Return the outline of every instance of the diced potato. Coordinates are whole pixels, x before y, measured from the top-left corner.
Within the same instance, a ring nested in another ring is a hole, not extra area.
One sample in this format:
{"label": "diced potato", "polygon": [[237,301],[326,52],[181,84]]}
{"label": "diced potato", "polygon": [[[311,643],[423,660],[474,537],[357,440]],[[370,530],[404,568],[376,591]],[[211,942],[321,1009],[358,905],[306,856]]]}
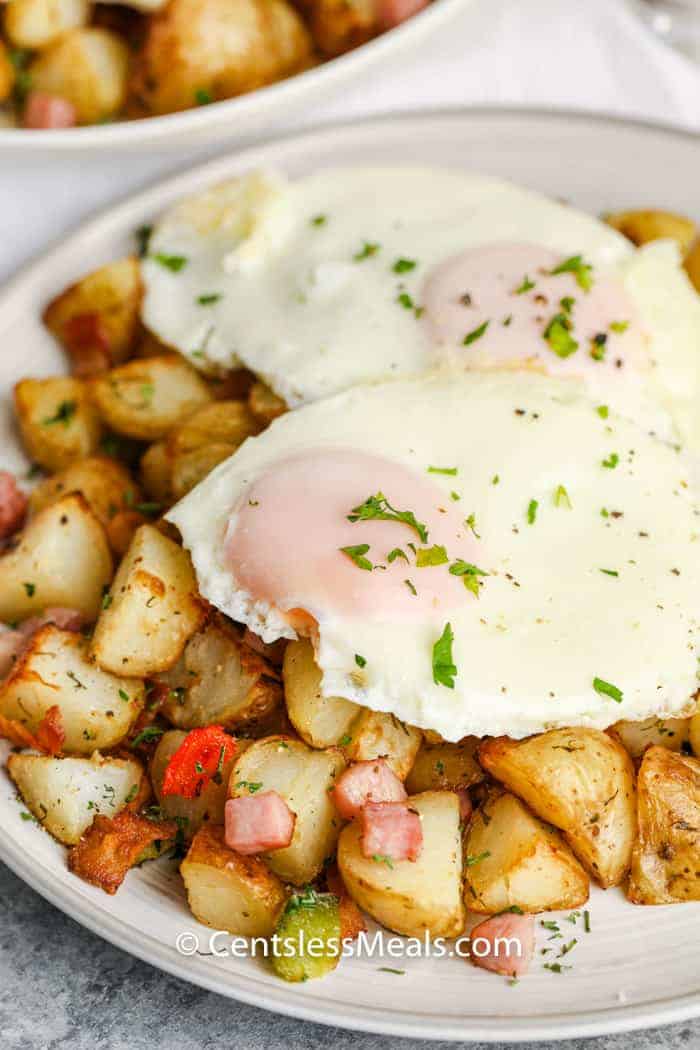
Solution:
{"label": "diced potato", "polygon": [[172,849],[177,843],[178,826],[173,822],[158,821],[133,813],[131,804],[114,817],[97,816],[82,837],[79,843],[70,849],[68,856],[68,867],[73,874],[111,894],[116,893],[130,869],[147,861],[156,859]]}
{"label": "diced potato", "polygon": [[674,753],[663,747],[652,746],[644,754],[638,776],[638,838],[634,848],[631,872],[627,893],[630,900],[638,904],[663,904],[700,899],[700,762],[691,757]]}
{"label": "diced potato", "polygon": [[153,754],[150,765],[150,772],[153,788],[164,819],[176,819],[181,825],[184,839],[191,840],[204,824],[223,824],[228,782],[235,760],[248,745],[248,741],[238,741],[238,750],[236,756],[223,765],[221,784],[210,779],[197,797],[190,799],[177,795],[162,795],[162,787],[165,770],[172,756],[185,740],[187,733],[180,730],[169,730],[162,735]]}
{"label": "diced potato", "polygon": [[689,739],[690,727],[690,718],[662,719],[653,717],[641,722],[622,721],[615,724],[612,729],[632,758],[637,759],[641,757],[647,747],[654,745],[662,746],[676,752],[680,751]]}
{"label": "diced potato", "polygon": [[566,845],[558,832],[537,818],[512,794],[495,789],[473,817],[465,839],[465,904],[468,910],[491,915],[514,906],[531,913],[578,907],[589,898],[589,882],[587,874]]}
{"label": "diced potato", "polygon": [[223,827],[208,825],[199,830],[180,868],[187,892],[190,909],[197,920],[210,927],[243,937],[270,937],[287,900],[287,892],[283,884],[259,857],[239,855],[225,846]]}
{"label": "diced potato", "polygon": [[32,89],[64,98],[74,106],[79,124],[94,124],[115,116],[125,104],[130,58],[128,46],[119,34],[99,27],[73,29],[60,36],[34,59],[29,68]]}
{"label": "diced potato", "polygon": [[142,483],[146,491],[151,498],[162,505],[167,506],[173,502],[172,487],[172,465],[165,440],[152,443],[140,459],[140,473]]}
{"label": "diced potato", "polygon": [[125,555],[132,542],[136,532],[147,520],[146,516],[137,509],[123,509],[116,512],[107,524],[106,532],[111,548],[120,559]]}
{"label": "diced potato", "polygon": [[229,98],[276,81],[304,67],[310,61],[311,45],[309,34],[294,8],[283,0],[176,0],[172,0],[163,11],[149,20],[145,42],[137,57],[130,90],[139,113],[157,115],[190,108],[205,101]]}
{"label": "diced potato", "polygon": [[252,384],[248,397],[248,404],[251,411],[264,427],[269,425],[273,420],[287,411],[286,403],[263,382],[257,381]]}
{"label": "diced potato", "polygon": [[325,976],[337,967],[340,958],[341,944],[341,922],[339,898],[331,893],[318,893],[311,887],[300,894],[292,894],[276,926],[279,947],[272,957],[272,969],[282,979],[291,982],[300,982]]}
{"label": "diced potato", "polygon": [[312,747],[342,746],[348,760],[357,761],[386,757],[389,765],[401,779],[405,779],[412,766],[420,745],[421,735],[419,731],[402,723],[391,714],[371,711],[343,698],[324,698],[321,694],[321,672],[315,662],[311,643],[305,639],[288,644],[285,654],[283,670],[286,702],[290,719],[302,738]]}
{"label": "diced potato", "polygon": [[406,788],[410,794],[416,794],[423,791],[443,789],[454,790],[467,788],[484,780],[484,773],[477,760],[476,753],[479,742],[477,737],[467,737],[456,744],[445,742],[437,744],[422,743],[406,781]]}
{"label": "diced potato", "polygon": [[329,57],[336,57],[370,40],[378,31],[377,5],[371,0],[311,0],[311,25],[314,41],[323,55]]}
{"label": "diced potato", "polygon": [[75,346],[75,318],[87,318],[94,320],[94,337],[104,351],[108,366],[118,365],[128,359],[134,351],[140,328],[139,315],[142,287],[138,260],[132,256],[99,268],[72,285],[49,303],[44,312],[43,320],[58,341],[65,346],[70,356]]}
{"label": "diced potato", "polygon": [[69,494],[42,510],[30,520],[20,535],[18,544],[0,556],[0,620],[11,622],[23,619],[51,607],[61,606],[78,610],[89,621],[95,620],[102,605],[103,594],[112,577],[112,558],[103,528],[80,494]]}
{"label": "diced potato", "polygon": [[101,432],[101,424],[85,384],[77,378],[55,376],[45,379],[25,379],[16,384],[14,391],[15,410],[22,440],[30,458],[49,472],[60,471],[75,461],[90,455],[98,449]]}
{"label": "diced potato", "polygon": [[8,771],[28,809],[47,831],[61,842],[72,845],[77,843],[96,815],[114,816],[140,792],[143,776],[142,766],[134,759],[104,758],[96,753],[91,759],[71,757],[56,758],[30,753],[16,753],[9,756],[7,765]]}
{"label": "diced potato", "polygon": [[427,930],[432,937],[455,937],[463,931],[465,919],[461,893],[462,867],[459,802],[456,793],[445,791],[429,791],[410,797],[410,805],[420,814],[423,833],[423,844],[421,854],[416,861],[390,861],[364,857],[361,848],[361,830],[358,822],[354,821],[342,830],[338,847],[338,867],[348,892],[358,906],[391,930],[409,936],[423,936]]}
{"label": "diced potato", "polygon": [[76,461],[63,470],[39,483],[32,491],[30,497],[30,511],[35,514],[72,492],[81,493],[92,511],[105,528],[118,512],[138,502],[140,494],[127,469],[115,460],[104,456],[94,456]]}
{"label": "diced potato", "polygon": [[4,21],[4,29],[9,40],[15,47],[30,49],[42,49],[69,30],[85,25],[89,17],[91,5],[89,0],[13,0],[5,6]]}
{"label": "diced potato", "polygon": [[143,525],[136,533],[130,547],[120,565],[93,636],[92,653],[99,666],[105,670],[131,677],[141,677],[168,670],[177,662],[188,640],[203,623],[207,615],[205,605],[198,594],[194,572],[188,553],[152,525]]}
{"label": "diced potato", "polygon": [[700,292],[700,236],[690,248],[686,256],[684,263],[684,267],[692,284],[696,290]]}
{"label": "diced potato", "polygon": [[106,424],[116,432],[139,440],[152,441],[159,440],[211,398],[206,384],[193,368],[179,355],[166,355],[159,357],[133,360],[93,380],[93,394],[98,410]]}
{"label": "diced potato", "polygon": [[527,803],[538,816],[562,830],[573,851],[600,884],[606,888],[620,883],[629,871],[636,826],[635,775],[631,759],[619,741],[598,730],[586,728],[559,729],[518,741],[504,737],[485,740],[479,748],[479,760],[486,770]]}
{"label": "diced potato", "polygon": [[232,729],[267,717],[281,701],[282,695],[276,672],[263,658],[241,642],[238,633],[221,618],[217,617],[189,640],[178,663],[159,678],[171,691],[161,711],[178,728],[188,729],[215,724]]}
{"label": "diced potato", "polygon": [[308,748],[303,743],[277,736],[255,741],[235,763],[229,783],[229,795],[233,797],[268,790],[277,791],[296,815],[293,839],[288,847],[272,851],[265,856],[271,869],[284,880],[299,885],[305,885],[318,875],[326,858],[333,854],[342,822],[328,793],[346,765],[340,750],[319,751]]}
{"label": "diced potato", "polygon": [[283,677],[285,696],[289,718],[303,740],[312,747],[321,748],[339,745],[342,740],[350,735],[350,727],[361,711],[360,706],[351,701],[341,698],[324,698],[321,694],[321,673],[314,659],[313,647],[306,638],[290,642],[286,647],[283,664]]}
{"label": "diced potato", "polygon": [[89,659],[89,641],[80,634],[48,625],[36,632],[28,648],[15,665],[11,674],[0,687],[0,715],[21,722],[34,734],[51,707],[58,705],[65,734],[64,752],[81,755],[116,747],[127,735],[143,706],[144,687],[142,681],[122,679],[100,670]]}
{"label": "diced potato", "polygon": [[690,218],[666,211],[651,209],[613,213],[605,216],[605,221],[635,244],[639,246],[658,239],[671,239],[677,242],[684,256],[698,233],[695,224]]}
{"label": "diced potato", "polygon": [[214,402],[199,409],[171,433],[168,439],[168,448],[173,457],[214,444],[227,444],[234,450],[244,442],[247,437],[257,434],[262,429],[244,401],[228,400]]}
{"label": "diced potato", "polygon": [[10,98],[15,87],[16,75],[15,68],[10,58],[10,54],[5,44],[0,39],[0,105]]}
{"label": "diced potato", "polygon": [[175,500],[181,499],[198,484],[217,466],[235,452],[235,446],[220,443],[214,443],[208,446],[204,446],[174,455],[171,462],[172,466],[171,482],[173,496]]}

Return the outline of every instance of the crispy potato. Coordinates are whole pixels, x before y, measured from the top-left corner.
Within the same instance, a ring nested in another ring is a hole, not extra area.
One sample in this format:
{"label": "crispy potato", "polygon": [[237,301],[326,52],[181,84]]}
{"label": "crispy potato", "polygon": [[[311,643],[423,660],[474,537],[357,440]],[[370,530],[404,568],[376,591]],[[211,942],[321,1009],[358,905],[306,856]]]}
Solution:
{"label": "crispy potato", "polygon": [[58,705],[65,738],[63,749],[66,753],[90,755],[93,751],[114,748],[124,740],[143,707],[144,686],[142,681],[122,679],[100,670],[89,659],[89,641],[80,634],[48,625],[38,631],[8,677],[0,687],[0,715],[18,721],[34,734],[52,706]]}
{"label": "crispy potato", "polygon": [[160,681],[169,687],[169,694],[160,711],[178,728],[187,729],[216,724],[232,729],[266,718],[282,700],[282,692],[276,672],[264,659],[241,641],[238,632],[218,616],[190,638],[179,661],[171,670],[160,676]]}
{"label": "crispy potato", "polygon": [[89,374],[81,365],[90,354],[102,362],[105,369],[123,363],[133,354],[140,329],[139,314],[142,291],[139,263],[135,256],[131,256],[102,267],[73,284],[48,304],[43,315],[44,323],[67,351],[76,374]]}
{"label": "crispy potato", "polygon": [[277,736],[255,741],[235,763],[229,782],[229,797],[235,797],[261,790],[273,790],[278,792],[296,815],[293,839],[288,847],[265,854],[269,867],[281,878],[296,885],[305,885],[318,875],[326,858],[333,854],[342,822],[328,793],[335,779],[346,766],[341,751],[334,749],[322,751],[309,749],[301,742]]}
{"label": "crispy potato", "polygon": [[165,355],[141,360],[133,360],[94,380],[92,388],[98,411],[107,425],[116,432],[139,440],[154,441],[164,437],[175,427],[211,398],[205,383],[193,368],[179,355]]}
{"label": "crispy potato", "polygon": [[120,35],[103,28],[90,27],[74,29],[62,35],[34,59],[29,68],[32,89],[64,98],[74,106],[79,124],[95,124],[116,115],[125,104],[130,57],[128,46]]}
{"label": "crispy potato", "polygon": [[13,0],[5,6],[4,21],[4,29],[10,43],[19,48],[34,49],[43,49],[65,32],[87,24],[91,6],[89,0]]}
{"label": "crispy potato", "polygon": [[691,282],[697,291],[700,291],[700,237],[698,237],[692,246],[688,250],[684,263],[684,267]]}
{"label": "crispy potato", "polygon": [[629,899],[636,904],[663,904],[700,899],[700,762],[688,756],[676,754],[663,747],[651,746],[644,754],[638,776],[638,838],[635,844],[627,893]]}
{"label": "crispy potato", "polygon": [[134,759],[103,758],[97,752],[90,759],[73,757],[56,758],[28,753],[16,753],[9,756],[7,767],[10,775],[27,807],[40,824],[61,843],[76,844],[97,815],[116,816],[140,791],[144,774],[142,766]]}
{"label": "crispy potato", "polygon": [[112,577],[112,558],[103,528],[80,494],[69,494],[42,510],[32,518],[20,534],[16,545],[0,556],[0,620],[11,622],[36,614],[51,606],[60,606],[78,610],[89,621],[95,620],[102,605],[103,594]]}
{"label": "crispy potato", "polygon": [[155,115],[191,108],[202,102],[230,98],[281,79],[308,65],[311,55],[311,41],[303,22],[286,0],[172,0],[163,12],[150,19],[144,44],[136,59],[130,91],[140,112]]}
{"label": "crispy potato", "polygon": [[688,729],[688,738],[690,746],[694,755],[700,758],[700,709],[690,718]]}
{"label": "crispy potato", "polygon": [[235,452],[235,447],[227,444],[216,443],[178,454],[172,460],[172,468],[171,481],[174,500],[179,500],[198,484],[219,464]]}
{"label": "crispy potato", "polygon": [[162,505],[167,506],[173,502],[172,489],[172,465],[165,440],[150,445],[140,460],[140,474],[143,487],[151,498]]}
{"label": "crispy potato", "polygon": [[140,677],[168,670],[177,662],[188,640],[204,622],[207,614],[205,605],[198,594],[194,573],[188,553],[152,525],[143,525],[136,533],[130,547],[120,565],[93,636],[92,653],[99,666],[105,670],[131,677]]}
{"label": "crispy potato", "polygon": [[437,744],[430,744],[423,742],[406,780],[406,788],[411,795],[424,791],[442,789],[455,790],[467,788],[484,780],[484,773],[477,760],[476,753],[479,742],[477,737],[466,737],[457,744],[445,742]]}
{"label": "crispy potato", "polygon": [[10,98],[14,89],[16,80],[16,73],[14,65],[10,58],[10,54],[6,46],[0,38],[0,105]]}
{"label": "crispy potato", "polygon": [[604,888],[620,884],[629,869],[636,825],[636,808],[634,770],[631,759],[619,741],[598,730],[585,728],[555,730],[519,741],[503,737],[484,741],[479,748],[479,760],[487,771],[526,802],[538,816],[564,831],[566,839],[576,855]]}
{"label": "crispy potato", "polygon": [[90,455],[98,449],[101,432],[99,416],[91,402],[86,384],[75,378],[57,376],[46,379],[24,379],[16,384],[14,390],[15,409],[22,440],[31,459],[51,473],[60,471],[75,461]]}
{"label": "crispy potato", "polygon": [[176,823],[152,820],[135,814],[127,808],[114,817],[97,816],[76,845],[70,849],[68,857],[68,869],[79,877],[111,894],[116,892],[130,869],[148,860],[156,859],[175,846],[178,829]]}
{"label": "crispy potato", "polygon": [[698,232],[694,222],[689,218],[667,211],[651,209],[612,213],[605,216],[605,221],[638,246],[660,239],[670,239],[676,241],[683,255],[688,251]]}
{"label": "crispy potato", "polygon": [[589,878],[557,831],[534,816],[517,797],[496,787],[473,817],[465,839],[465,876],[464,899],[468,910],[485,914],[492,914],[514,906],[531,913],[577,907],[589,899]]}
{"label": "crispy potato", "polygon": [[261,381],[256,381],[251,386],[248,397],[248,405],[250,410],[263,426],[269,425],[273,420],[287,411],[286,403],[265,384]]}
{"label": "crispy potato", "polygon": [[350,734],[350,727],[361,711],[360,706],[351,701],[341,698],[325,698],[321,696],[321,673],[314,659],[313,647],[307,639],[300,639],[287,644],[283,662],[283,677],[285,697],[289,718],[303,740],[313,748],[322,748],[339,745],[341,740]]}
{"label": "crispy potato", "polygon": [[361,708],[360,713],[349,729],[350,742],[342,742],[344,752],[349,761],[365,761],[384,756],[388,764],[400,779],[405,780],[413,765],[420,746],[422,737],[420,731],[403,723],[392,714]]}
{"label": "crispy potato", "polygon": [[633,759],[640,758],[648,746],[655,745],[662,746],[677,752],[683,748],[689,738],[691,720],[687,718],[661,719],[653,717],[640,722],[619,721],[609,730],[617,736]]}
{"label": "crispy potato", "polygon": [[107,524],[106,532],[110,546],[117,556],[121,558],[125,555],[133,540],[136,531],[147,522],[146,516],[136,509],[124,509],[116,512]]}
{"label": "crispy potato", "polygon": [[190,909],[197,920],[210,927],[244,937],[271,937],[287,899],[287,892],[283,884],[259,857],[239,855],[225,846],[223,827],[207,825],[199,830],[180,868],[187,892]]}
{"label": "crispy potato", "polygon": [[118,512],[139,502],[140,494],[128,470],[115,460],[104,456],[94,456],[76,461],[63,470],[39,483],[32,491],[30,497],[30,512],[34,515],[71,492],[80,492],[93,513],[105,528]]}
{"label": "crispy potato", "polygon": [[354,821],[343,829],[338,846],[338,866],[348,892],[358,906],[389,929],[408,936],[423,936],[426,930],[431,936],[455,937],[463,931],[465,918],[461,895],[462,861],[459,803],[456,793],[445,791],[429,791],[410,797],[410,805],[420,813],[423,833],[423,848],[417,861],[393,861],[390,866],[383,861],[364,857],[360,845],[361,832],[358,821]]}
{"label": "crispy potato", "polygon": [[162,787],[165,770],[172,756],[186,739],[187,733],[180,730],[168,730],[160,739],[151,759],[150,766],[150,774],[154,792],[164,818],[176,820],[180,823],[185,840],[191,840],[205,823],[223,824],[229,777],[236,759],[247,746],[248,742],[239,741],[237,755],[223,765],[221,783],[217,784],[213,780],[209,780],[198,796],[190,799],[177,795],[162,795]]}
{"label": "crispy potato", "polygon": [[261,426],[244,401],[228,400],[208,404],[196,411],[171,433],[167,441],[168,449],[172,457],[215,444],[228,445],[234,452],[248,437],[259,433]]}
{"label": "crispy potato", "polygon": [[377,5],[371,0],[311,0],[310,20],[313,38],[318,48],[324,56],[333,57],[340,55],[368,41],[380,30],[377,15]]}

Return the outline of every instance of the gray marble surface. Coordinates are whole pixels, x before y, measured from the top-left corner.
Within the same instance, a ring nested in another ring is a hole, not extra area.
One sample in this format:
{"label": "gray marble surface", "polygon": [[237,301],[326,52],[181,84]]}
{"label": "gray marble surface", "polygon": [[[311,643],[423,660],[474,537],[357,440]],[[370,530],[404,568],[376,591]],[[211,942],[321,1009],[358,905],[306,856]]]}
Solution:
{"label": "gray marble surface", "polygon": [[[150,1050],[157,1047],[167,1050],[208,1050],[234,1046],[240,1050],[324,1050],[330,1043],[335,1050],[417,1050],[429,1043],[357,1034],[276,1016],[195,988],[145,965],[89,933],[43,900],[0,863],[0,1050]],[[529,1044],[536,1050],[700,1050],[700,1021],[624,1036],[557,1043]],[[477,1050],[484,1044],[459,1044]]]}

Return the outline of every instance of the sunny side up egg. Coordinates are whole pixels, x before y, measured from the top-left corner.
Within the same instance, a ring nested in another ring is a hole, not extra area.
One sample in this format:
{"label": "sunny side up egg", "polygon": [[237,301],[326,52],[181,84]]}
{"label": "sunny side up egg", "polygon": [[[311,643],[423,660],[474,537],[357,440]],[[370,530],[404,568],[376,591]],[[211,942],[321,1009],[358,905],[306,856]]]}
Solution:
{"label": "sunny side up egg", "polygon": [[700,450],[700,300],[682,269],[675,245],[661,241],[638,250],[604,223],[571,207],[497,179],[442,169],[329,169],[295,181],[259,172],[215,187],[176,205],[157,223],[142,267],[145,290],[142,319],[158,337],[205,371],[245,363],[293,408],[362,384],[420,374],[444,366],[472,368],[523,368],[575,379],[595,398],[660,434]]}
{"label": "sunny side up egg", "polygon": [[577,385],[527,372],[460,372],[355,389],[287,414],[221,465],[167,514],[191,552],[202,593],[216,606],[269,641],[302,633],[312,636],[326,696],[343,696],[456,740],[467,734],[524,736],[557,726],[588,725],[603,728],[618,720],[687,713],[697,686],[696,653],[700,608],[699,520],[688,483],[689,465],[681,452],[582,394]]}

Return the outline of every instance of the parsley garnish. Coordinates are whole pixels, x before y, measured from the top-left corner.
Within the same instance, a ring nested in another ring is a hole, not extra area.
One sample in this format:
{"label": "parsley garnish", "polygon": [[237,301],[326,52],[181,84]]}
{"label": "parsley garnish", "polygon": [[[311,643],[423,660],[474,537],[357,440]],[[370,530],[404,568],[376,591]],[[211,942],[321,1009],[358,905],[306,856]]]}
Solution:
{"label": "parsley garnish", "polygon": [[380,245],[377,243],[369,242],[365,241],[361,250],[354,254],[353,259],[355,262],[362,261],[377,254],[380,249]]}
{"label": "parsley garnish", "polygon": [[572,509],[572,504],[566,488],[562,485],[559,485],[556,489],[554,495],[554,505],[557,507],[564,507],[569,510]]}
{"label": "parsley garnish", "polygon": [[131,744],[132,748],[144,743],[149,743],[163,735],[164,729],[157,726],[147,726],[135,737]]}
{"label": "parsley garnish", "polygon": [[410,579],[405,579],[404,582],[410,591],[413,596],[417,596],[417,591],[414,585]]}
{"label": "parsley garnish", "polygon": [[454,467],[446,467],[428,466],[427,470],[428,473],[441,474],[451,476],[456,476],[458,472],[458,468]]}
{"label": "parsley garnish", "polygon": [[389,856],[384,855],[374,854],[371,859],[376,863],[383,863],[388,867],[393,870],[394,866],[392,860]]}
{"label": "parsley garnish", "polygon": [[236,783],[235,787],[247,789],[250,794],[253,794],[260,790],[263,786],[263,782],[250,782],[243,780]]}
{"label": "parsley garnish", "polygon": [[550,271],[550,275],[558,275],[571,272],[574,276],[578,285],[586,292],[590,291],[593,283],[591,275],[593,267],[589,264],[585,263],[581,255],[575,255],[565,260]]}
{"label": "parsley garnish", "polygon": [[532,282],[526,274],[524,278],[519,287],[515,289],[515,294],[520,295],[525,293],[535,287],[535,282]]}
{"label": "parsley garnish", "polygon": [[531,525],[535,523],[539,504],[537,500],[531,499],[528,505],[527,512],[527,522]]}
{"label": "parsley garnish", "polygon": [[476,538],[480,538],[480,536],[476,529],[476,521],[475,514],[471,513],[465,520],[465,525],[471,530],[473,534]]}
{"label": "parsley garnish", "polygon": [[349,521],[353,523],[366,520],[387,520],[400,522],[406,524],[416,532],[423,543],[428,541],[428,528],[416,519],[412,511],[398,511],[390,505],[383,493],[379,492],[375,495],[368,497],[364,503],[352,509],[351,513],[347,516]]}
{"label": "parsley garnish", "polygon": [[598,694],[607,696],[616,702],[621,703],[623,699],[623,692],[616,686],[596,676],[593,681],[593,687]]}
{"label": "parsley garnish", "polygon": [[629,321],[621,321],[619,322],[612,322],[610,325],[610,330],[616,333],[621,334],[625,332],[629,326]]}
{"label": "parsley garnish", "polygon": [[608,458],[601,461],[602,466],[607,469],[614,469],[618,465],[619,461],[619,455],[613,451]]}
{"label": "parsley garnish", "polygon": [[42,421],[44,425],[49,425],[61,423],[66,427],[69,426],[70,422],[77,410],[77,402],[73,400],[67,400],[60,403],[54,415],[46,418]]}
{"label": "parsley garnish", "polygon": [[352,741],[352,736],[348,734],[344,734],[340,739],[337,745],[341,747],[346,747],[350,745]]}
{"label": "parsley garnish", "polygon": [[380,967],[378,972],[384,972],[396,975],[405,975],[406,971],[404,970],[397,969],[390,967]]}
{"label": "parsley garnish", "polygon": [[619,577],[619,571],[615,570],[600,568],[600,572],[607,575],[615,577]]}
{"label": "parsley garnish", "polygon": [[356,665],[360,668],[364,668],[367,662],[366,658],[356,653],[354,658]]}
{"label": "parsley garnish", "polygon": [[310,224],[314,227],[320,227],[326,224],[327,220],[327,215],[323,214],[318,214],[310,219]]}
{"label": "parsley garnish", "polygon": [[397,547],[391,550],[387,556],[387,560],[390,564],[394,562],[397,558],[401,558],[407,562],[408,562],[408,558],[404,551],[401,548]]}
{"label": "parsley garnish", "polygon": [[395,261],[392,267],[393,273],[400,274],[412,271],[417,265],[417,261],[410,259],[401,257]]}
{"label": "parsley garnish", "polygon": [[23,586],[28,597],[33,597],[36,591],[36,584],[29,582],[24,582]]}
{"label": "parsley garnish", "polygon": [[423,567],[436,566],[444,564],[448,561],[448,556],[445,547],[441,545],[434,545],[429,548],[419,548],[416,553],[416,563],[417,567]]}
{"label": "parsley garnish", "polygon": [[477,855],[467,855],[465,863],[469,867],[481,862],[491,856],[491,852],[487,850]]}
{"label": "parsley garnish", "polygon": [[484,335],[490,323],[488,320],[470,332],[466,334],[463,340],[463,346],[469,346]]}
{"label": "parsley garnish", "polygon": [[187,257],[179,255],[170,255],[166,253],[157,253],[150,257],[164,267],[174,273],[180,272],[186,265],[188,261]]}
{"label": "parsley garnish", "polygon": [[153,232],[153,226],[149,225],[141,225],[135,232],[135,236],[137,243],[138,257],[143,258],[148,254],[149,242]]}
{"label": "parsley garnish", "polygon": [[130,698],[129,697],[129,696],[124,689],[120,688],[118,691],[118,694],[121,700],[128,702]]}
{"label": "parsley garnish", "polygon": [[194,99],[196,105],[200,106],[209,104],[213,102],[213,98],[211,94],[207,89],[200,88],[195,90]]}
{"label": "parsley garnish", "polygon": [[449,621],[445,626],[442,634],[433,646],[432,659],[433,680],[435,684],[439,684],[451,689],[454,689],[454,679],[458,672],[453,662],[452,646],[454,638],[454,634]]}
{"label": "parsley garnish", "polygon": [[370,548],[368,544],[359,544],[361,545],[349,546],[338,549],[348,556],[358,568],[372,572],[373,567],[372,562],[365,557]]}
{"label": "parsley garnish", "polygon": [[596,409],[598,415],[603,419],[607,419],[609,416],[609,407],[606,405],[599,405]]}
{"label": "parsley garnish", "polygon": [[210,305],[219,301],[222,297],[222,293],[206,293],[198,296],[196,302],[200,305]]}
{"label": "parsley garnish", "polygon": [[561,313],[554,316],[544,330],[543,337],[553,351],[560,357],[564,359],[574,353],[578,348],[578,343],[570,333],[571,323],[565,314]]}
{"label": "parsley garnish", "polygon": [[462,577],[464,586],[477,597],[482,584],[478,577],[481,576],[488,576],[489,573],[468,562],[459,559],[450,566],[449,570],[450,574]]}

